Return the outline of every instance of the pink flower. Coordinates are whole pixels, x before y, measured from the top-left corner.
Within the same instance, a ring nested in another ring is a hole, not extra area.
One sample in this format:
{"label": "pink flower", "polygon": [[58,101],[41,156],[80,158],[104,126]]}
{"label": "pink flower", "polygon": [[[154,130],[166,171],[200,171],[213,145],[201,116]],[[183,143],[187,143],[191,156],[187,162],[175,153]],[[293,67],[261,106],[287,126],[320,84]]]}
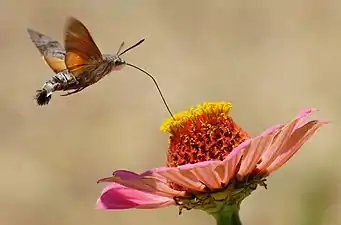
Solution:
{"label": "pink flower", "polygon": [[305,121],[316,109],[304,110],[288,123],[277,125],[266,130],[257,136],[250,138],[246,132],[239,128],[228,114],[231,107],[230,103],[204,103],[190,110],[174,115],[175,120],[170,118],[162,125],[161,129],[170,133],[169,148],[167,154],[167,166],[155,168],[140,174],[129,171],[119,170],[114,172],[112,176],[99,180],[99,182],[111,182],[103,191],[97,202],[97,206],[101,209],[156,208],[174,205],[179,207],[180,212],[184,209],[200,209],[208,212],[213,215],[226,206],[234,207],[237,215],[241,201],[259,186],[265,186],[266,177],[287,162],[301,147],[326,121],[314,120]]}

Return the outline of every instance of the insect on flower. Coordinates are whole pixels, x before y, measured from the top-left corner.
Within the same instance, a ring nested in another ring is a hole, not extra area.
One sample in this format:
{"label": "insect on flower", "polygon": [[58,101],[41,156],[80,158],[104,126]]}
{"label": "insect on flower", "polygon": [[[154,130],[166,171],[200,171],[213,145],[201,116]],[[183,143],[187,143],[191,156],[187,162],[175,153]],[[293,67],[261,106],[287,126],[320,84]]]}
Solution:
{"label": "insect on flower", "polygon": [[165,102],[160,90],[155,80],[150,74],[136,66],[126,62],[120,57],[125,53],[141,44],[145,39],[140,40],[139,42],[121,52],[124,46],[124,42],[122,42],[116,54],[102,54],[94,42],[87,28],[78,20],[69,16],[65,28],[65,49],[60,44],[60,43],[43,34],[31,29],[27,29],[31,39],[38,49],[46,62],[56,74],[56,75],[44,83],[42,89],[38,90],[35,98],[38,105],[45,105],[49,103],[53,92],[58,91],[71,91],[60,96],[67,96],[82,91],[87,87],[97,82],[112,71],[121,70],[125,64],[139,70],[152,78],[158,89],[164,102]]}
{"label": "insect on flower", "polygon": [[166,165],[153,168],[141,173],[125,170],[115,170],[111,176],[99,180],[98,182],[108,182],[97,201],[97,208],[107,210],[117,210],[133,208],[146,209],[159,208],[169,206],[178,206],[180,215],[183,210],[199,209],[206,212],[215,218],[218,225],[237,224],[242,225],[239,215],[241,202],[260,186],[267,188],[266,180],[268,176],[285,164],[312,136],[319,128],[329,122],[324,120],[307,120],[317,109],[311,108],[303,110],[292,119],[287,122],[276,125],[252,137],[235,122],[230,115],[231,104],[227,102],[205,102],[187,111],[174,114],[173,118],[166,119],[160,130],[170,133],[169,138]]}

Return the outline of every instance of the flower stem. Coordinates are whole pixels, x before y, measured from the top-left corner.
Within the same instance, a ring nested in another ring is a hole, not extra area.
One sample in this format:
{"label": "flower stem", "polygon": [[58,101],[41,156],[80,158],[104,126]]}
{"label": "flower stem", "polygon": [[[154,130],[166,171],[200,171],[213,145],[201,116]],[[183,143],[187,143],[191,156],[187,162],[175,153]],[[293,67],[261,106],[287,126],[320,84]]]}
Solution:
{"label": "flower stem", "polygon": [[216,210],[205,210],[216,219],[217,225],[242,225],[239,215],[240,205],[233,205],[223,204],[218,207],[214,209]]}

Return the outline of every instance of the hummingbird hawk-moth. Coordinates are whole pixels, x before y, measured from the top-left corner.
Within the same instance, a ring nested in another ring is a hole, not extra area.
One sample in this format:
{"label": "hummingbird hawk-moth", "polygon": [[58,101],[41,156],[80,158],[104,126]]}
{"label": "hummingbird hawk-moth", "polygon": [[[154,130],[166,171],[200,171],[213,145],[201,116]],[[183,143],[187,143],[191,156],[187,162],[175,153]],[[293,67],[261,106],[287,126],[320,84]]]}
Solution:
{"label": "hummingbird hawk-moth", "polygon": [[125,65],[129,65],[145,73],[142,69],[127,63],[120,57],[133,48],[141,44],[145,40],[143,39],[134,45],[121,52],[124,46],[124,42],[122,42],[116,54],[102,54],[93,39],[86,27],[80,21],[73,17],[69,17],[66,23],[64,34],[64,49],[60,43],[45,35],[32,29],[27,29],[29,36],[40,52],[45,61],[56,74],[50,79],[46,81],[41,89],[37,91],[35,98],[37,104],[41,106],[48,104],[51,99],[53,91],[71,91],[60,96],[67,96],[81,91],[93,84],[97,82],[112,71],[121,70]]}

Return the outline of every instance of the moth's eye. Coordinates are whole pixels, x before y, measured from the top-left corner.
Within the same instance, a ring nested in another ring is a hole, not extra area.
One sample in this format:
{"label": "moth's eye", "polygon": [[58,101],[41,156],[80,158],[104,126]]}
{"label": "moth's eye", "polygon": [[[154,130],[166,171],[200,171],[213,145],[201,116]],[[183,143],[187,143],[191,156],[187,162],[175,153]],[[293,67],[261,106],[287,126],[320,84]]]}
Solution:
{"label": "moth's eye", "polygon": [[115,63],[116,65],[120,65],[125,64],[125,61],[121,59],[118,59]]}
{"label": "moth's eye", "polygon": [[112,66],[112,70],[120,70],[124,67],[125,63],[123,60],[117,60],[119,61],[115,61],[115,63],[113,67]]}

